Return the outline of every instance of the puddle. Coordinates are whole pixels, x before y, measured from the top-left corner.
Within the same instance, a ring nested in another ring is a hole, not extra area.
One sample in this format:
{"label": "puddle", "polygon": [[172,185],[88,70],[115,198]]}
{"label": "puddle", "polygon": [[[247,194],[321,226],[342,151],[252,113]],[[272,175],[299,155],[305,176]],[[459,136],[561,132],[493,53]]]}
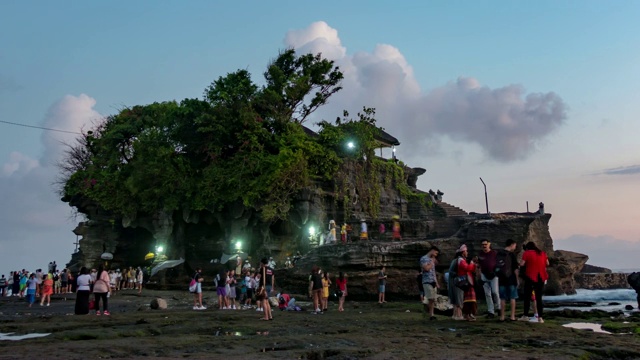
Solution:
{"label": "puddle", "polygon": [[576,323],[570,323],[562,325],[565,327],[577,329],[591,330],[598,333],[611,334],[613,333],[606,331],[602,329],[602,325],[594,323],[578,322],[574,322]]}
{"label": "puddle", "polygon": [[50,335],[50,333],[36,333],[21,335],[11,335],[15,333],[0,333],[0,341],[3,340],[7,340],[14,341],[27,339],[34,338],[44,337]]}

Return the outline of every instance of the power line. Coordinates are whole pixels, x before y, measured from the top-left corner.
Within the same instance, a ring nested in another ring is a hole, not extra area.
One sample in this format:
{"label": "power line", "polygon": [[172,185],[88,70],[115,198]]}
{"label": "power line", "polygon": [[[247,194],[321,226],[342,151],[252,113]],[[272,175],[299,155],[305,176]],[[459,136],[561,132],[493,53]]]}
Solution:
{"label": "power line", "polygon": [[56,129],[43,127],[31,125],[17,123],[5,121],[0,120],[0,123],[3,123],[12,125],[38,129],[57,132],[73,134],[82,135],[82,133],[70,131]]}

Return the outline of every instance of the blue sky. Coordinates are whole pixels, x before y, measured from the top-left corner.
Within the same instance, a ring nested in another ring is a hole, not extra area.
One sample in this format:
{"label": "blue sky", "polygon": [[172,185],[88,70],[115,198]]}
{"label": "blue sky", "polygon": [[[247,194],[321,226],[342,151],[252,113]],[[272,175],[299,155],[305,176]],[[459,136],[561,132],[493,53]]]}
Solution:
{"label": "blue sky", "polygon": [[[480,175],[488,183],[491,212],[524,211],[526,200],[534,210],[542,200],[553,215],[551,229],[557,248],[588,252],[594,265],[629,268],[634,261],[629,255],[629,265],[619,266],[619,251],[637,245],[640,235],[637,227],[640,167],[639,121],[640,95],[637,82],[640,78],[640,2],[564,1],[515,2],[485,1],[308,2],[118,1],[32,1],[28,2],[0,2],[0,120],[77,131],[83,124],[127,106],[165,100],[200,97],[204,88],[217,77],[240,68],[247,68],[258,82],[267,63],[281,49],[292,46],[329,55],[348,72],[344,90],[314,119],[335,117],[345,107],[354,112],[364,106],[377,107],[379,123],[402,141],[397,154],[411,165],[428,169],[418,184],[422,189],[439,188],[445,192],[445,200],[469,211],[483,212],[484,200]],[[51,187],[56,171],[52,164],[60,154],[59,140],[70,141],[67,135],[0,124],[0,227],[7,230],[0,240],[0,260],[14,267],[42,267],[52,260],[68,262],[75,238],[71,232],[75,225],[67,205],[59,202]],[[606,249],[593,250],[606,237]],[[46,249],[44,256],[29,250],[35,248]],[[623,167],[623,175],[605,171]],[[9,253],[29,254],[9,258]],[[555,103],[556,114],[547,114]]]}

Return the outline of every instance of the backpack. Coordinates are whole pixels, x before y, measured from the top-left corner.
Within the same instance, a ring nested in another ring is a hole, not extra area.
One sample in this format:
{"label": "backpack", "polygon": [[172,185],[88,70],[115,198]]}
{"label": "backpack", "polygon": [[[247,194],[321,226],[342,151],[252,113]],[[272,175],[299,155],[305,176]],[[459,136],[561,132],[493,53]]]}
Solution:
{"label": "backpack", "polygon": [[189,288],[188,288],[190,293],[195,293],[197,289],[197,282],[194,276],[189,284]]}
{"label": "backpack", "polygon": [[513,267],[510,254],[506,250],[501,250],[497,252],[496,261],[496,265],[494,271],[495,275],[502,279],[509,279],[512,274],[512,269]]}

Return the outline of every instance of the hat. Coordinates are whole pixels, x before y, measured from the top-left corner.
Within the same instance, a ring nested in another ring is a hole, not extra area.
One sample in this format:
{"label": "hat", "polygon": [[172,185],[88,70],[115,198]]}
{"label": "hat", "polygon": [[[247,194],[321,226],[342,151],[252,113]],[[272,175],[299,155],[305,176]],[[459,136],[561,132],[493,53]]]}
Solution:
{"label": "hat", "polygon": [[458,250],[458,252],[462,252],[467,251],[467,247],[464,243],[463,246],[462,244]]}
{"label": "hat", "polygon": [[245,263],[249,263],[249,262],[248,258],[246,261],[245,259]]}

